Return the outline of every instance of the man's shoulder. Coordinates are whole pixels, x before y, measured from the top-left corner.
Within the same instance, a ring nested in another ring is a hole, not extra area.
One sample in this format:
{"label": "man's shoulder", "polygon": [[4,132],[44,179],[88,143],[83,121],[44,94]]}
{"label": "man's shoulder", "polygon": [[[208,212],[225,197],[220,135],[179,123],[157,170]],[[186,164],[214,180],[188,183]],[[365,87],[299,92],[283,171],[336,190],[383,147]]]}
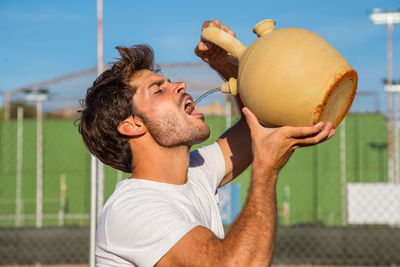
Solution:
{"label": "man's shoulder", "polygon": [[197,167],[204,166],[207,162],[211,161],[212,162],[218,159],[222,156],[222,152],[217,142],[215,142],[209,145],[206,145],[190,152],[190,167]]}
{"label": "man's shoulder", "polygon": [[214,193],[223,178],[225,171],[225,163],[223,155],[218,143],[214,143],[203,147],[197,150],[192,151],[191,154],[189,169],[188,174],[188,179],[194,183],[199,184],[206,185],[207,189]]}

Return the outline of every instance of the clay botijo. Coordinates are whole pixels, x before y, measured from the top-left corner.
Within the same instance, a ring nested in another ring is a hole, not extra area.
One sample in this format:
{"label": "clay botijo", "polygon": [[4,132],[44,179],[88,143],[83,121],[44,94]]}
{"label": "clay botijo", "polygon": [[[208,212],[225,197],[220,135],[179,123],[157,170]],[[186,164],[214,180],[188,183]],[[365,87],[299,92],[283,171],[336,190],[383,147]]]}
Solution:
{"label": "clay botijo", "polygon": [[232,78],[221,86],[222,91],[234,95],[239,94],[245,106],[249,107],[264,125],[277,126],[287,125],[298,126],[311,126],[321,121],[332,122],[335,129],[342,120],[350,108],[356,94],[358,77],[356,72],[339,52],[320,36],[308,30],[299,28],[284,28],[276,30],[274,20],[264,20],[257,24],[252,31],[260,37],[247,48],[238,40],[227,33],[215,27],[209,27],[203,30],[202,37],[226,50],[239,65],[238,79]]}

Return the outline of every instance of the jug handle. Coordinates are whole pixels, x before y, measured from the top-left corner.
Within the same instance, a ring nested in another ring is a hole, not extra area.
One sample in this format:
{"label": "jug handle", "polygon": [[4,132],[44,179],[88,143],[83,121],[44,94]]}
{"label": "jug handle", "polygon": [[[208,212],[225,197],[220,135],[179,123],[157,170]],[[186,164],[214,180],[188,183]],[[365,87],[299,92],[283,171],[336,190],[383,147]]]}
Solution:
{"label": "jug handle", "polygon": [[238,60],[244,52],[246,50],[246,46],[245,46],[237,39],[231,35],[224,31],[216,27],[211,26],[204,29],[201,34],[202,38],[212,43],[217,45],[225,50],[232,56]]}

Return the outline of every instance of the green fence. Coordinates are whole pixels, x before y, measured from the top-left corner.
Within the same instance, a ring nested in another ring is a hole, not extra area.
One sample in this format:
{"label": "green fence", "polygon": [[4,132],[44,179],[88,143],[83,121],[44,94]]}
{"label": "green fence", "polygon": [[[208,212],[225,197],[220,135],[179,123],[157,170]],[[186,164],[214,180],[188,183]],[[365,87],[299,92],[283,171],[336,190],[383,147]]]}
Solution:
{"label": "green fence", "polygon": [[[340,152],[340,126],[336,135],[329,142],[313,147],[298,149],[280,174],[278,189],[279,220],[282,225],[307,224],[341,225],[342,221],[341,177]],[[89,211],[89,177],[90,163],[89,154],[82,141],[73,120],[48,120],[43,121],[43,202],[44,226],[68,225],[88,225]],[[347,182],[387,182],[387,142],[386,119],[382,114],[373,114],[349,114],[346,118],[345,140],[346,172]],[[0,226],[14,226],[16,219],[17,120],[0,122],[1,143],[0,160]],[[22,226],[35,226],[36,196],[36,120],[24,120],[22,127],[23,131],[22,158],[22,214]],[[130,175],[105,167],[105,200],[111,194],[117,181]],[[215,140],[225,129],[225,117],[209,117],[205,119],[211,130],[211,137],[205,144]],[[251,171],[248,169],[233,182],[241,184],[241,195],[242,205],[246,197]],[[63,205],[63,190],[61,185],[65,179],[67,185],[65,195],[66,205]]]}

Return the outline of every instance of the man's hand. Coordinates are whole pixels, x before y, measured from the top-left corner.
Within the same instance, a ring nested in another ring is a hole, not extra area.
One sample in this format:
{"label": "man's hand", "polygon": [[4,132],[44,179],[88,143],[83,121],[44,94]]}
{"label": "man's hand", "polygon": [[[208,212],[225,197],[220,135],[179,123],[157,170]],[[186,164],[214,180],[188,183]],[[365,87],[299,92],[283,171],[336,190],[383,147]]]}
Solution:
{"label": "man's hand", "polygon": [[286,126],[278,128],[266,128],[261,125],[255,115],[247,108],[243,108],[242,110],[245,115],[247,123],[250,129],[252,143],[253,157],[254,155],[253,168],[261,168],[261,170],[267,170],[275,172],[277,174],[290,158],[296,148],[315,145],[330,139],[335,133],[331,123],[320,122],[314,126],[304,127],[296,127]]}
{"label": "man's hand", "polygon": [[[201,38],[200,42],[197,45],[194,50],[195,54],[208,64],[214,69],[227,81],[230,77],[237,77],[238,71],[238,66],[230,61],[228,59],[228,53],[223,49],[212,43],[205,40]],[[221,24],[219,20],[217,19],[213,21],[206,20],[203,24],[201,30],[211,26],[217,27],[235,37],[235,32],[230,29],[225,25]]]}

